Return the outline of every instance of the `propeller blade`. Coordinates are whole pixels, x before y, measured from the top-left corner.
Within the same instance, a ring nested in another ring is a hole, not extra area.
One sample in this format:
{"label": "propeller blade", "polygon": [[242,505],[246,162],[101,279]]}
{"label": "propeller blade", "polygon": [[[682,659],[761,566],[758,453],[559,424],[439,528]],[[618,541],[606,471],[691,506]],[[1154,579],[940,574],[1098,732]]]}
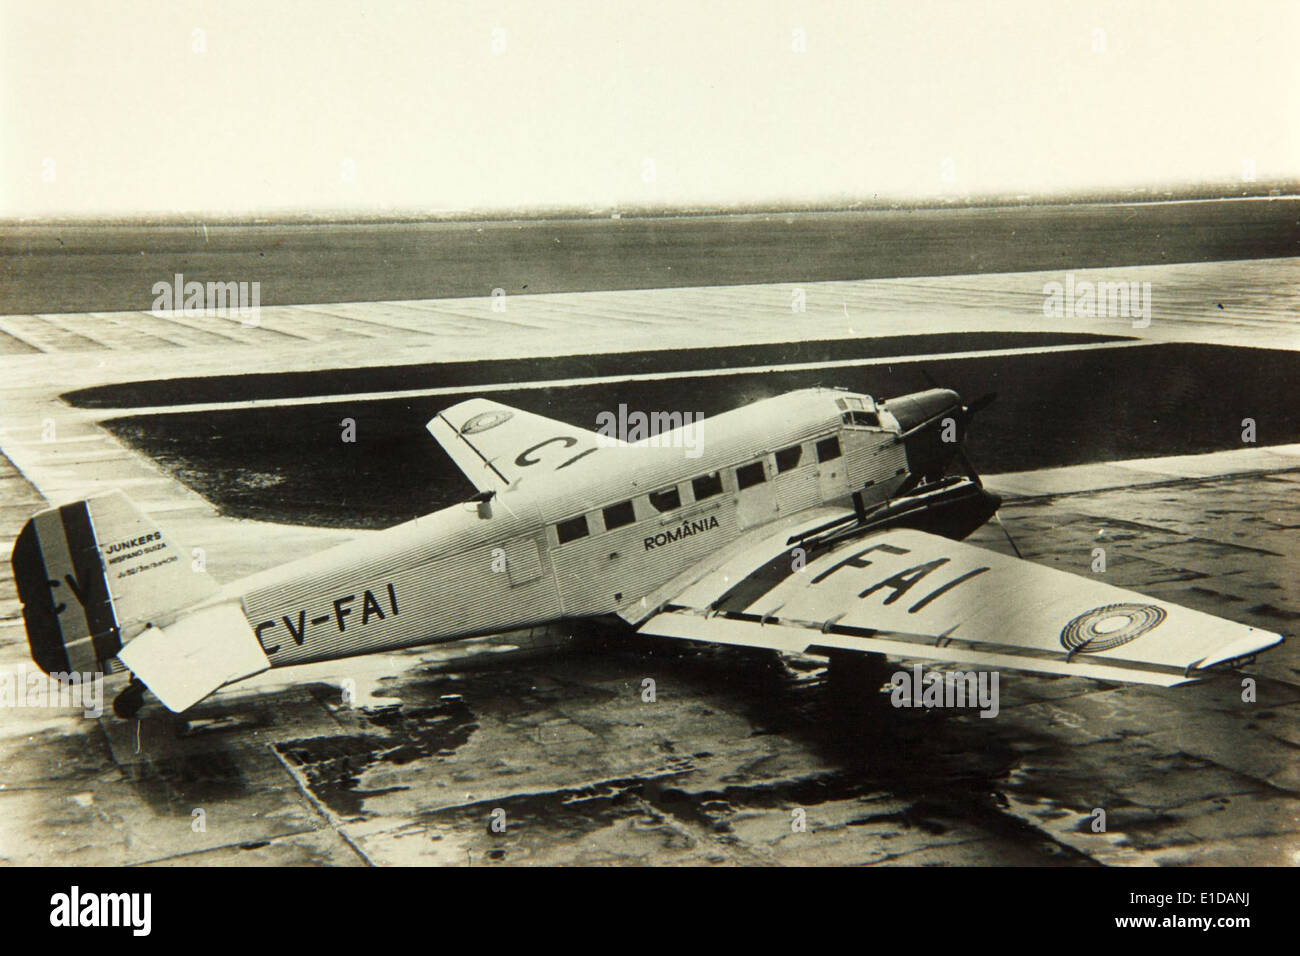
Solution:
{"label": "propeller blade", "polygon": [[999,513],[995,512],[994,517],[999,526],[1003,531],[1017,558],[1023,559],[1023,556],[1002,520]]}
{"label": "propeller blade", "polygon": [[973,415],[989,405],[997,398],[997,392],[989,392],[977,398],[965,407],[966,415]]}
{"label": "propeller blade", "polygon": [[956,455],[963,467],[967,475],[978,487],[982,488],[983,484],[981,478],[975,469],[964,447],[959,446],[957,450]]}
{"label": "propeller blade", "polygon": [[955,404],[947,408],[905,431],[898,435],[897,439],[901,441],[931,426],[940,421],[944,418],[953,416],[957,412],[961,412],[964,408],[959,404]]}

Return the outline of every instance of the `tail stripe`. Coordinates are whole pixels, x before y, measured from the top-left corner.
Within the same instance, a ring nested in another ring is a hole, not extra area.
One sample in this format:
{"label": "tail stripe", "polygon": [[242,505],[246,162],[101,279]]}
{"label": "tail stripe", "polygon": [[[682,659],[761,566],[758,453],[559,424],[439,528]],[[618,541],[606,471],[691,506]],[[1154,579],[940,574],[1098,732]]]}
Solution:
{"label": "tail stripe", "polygon": [[81,501],[59,508],[70,556],[81,591],[77,596],[82,602],[97,662],[106,660],[116,654],[121,648],[119,629],[107,583],[105,569],[92,523],[88,502]]}
{"label": "tail stripe", "polygon": [[19,534],[12,556],[12,566],[16,588],[23,605],[24,621],[33,660],[46,673],[69,672],[71,668],[59,624],[60,607],[56,601],[34,522],[29,522]]}
{"label": "tail stripe", "polygon": [[83,672],[96,669],[87,615],[78,594],[82,587],[76,571],[59,511],[49,511],[38,515],[33,521],[48,575],[46,583],[55,615],[55,624],[60,634],[71,670]]}

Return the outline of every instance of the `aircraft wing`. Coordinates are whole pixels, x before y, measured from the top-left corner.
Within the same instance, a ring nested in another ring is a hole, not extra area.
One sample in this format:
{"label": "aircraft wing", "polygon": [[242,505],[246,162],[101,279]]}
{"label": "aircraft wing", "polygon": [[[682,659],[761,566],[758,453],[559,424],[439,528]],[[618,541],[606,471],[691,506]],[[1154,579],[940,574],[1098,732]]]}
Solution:
{"label": "aircraft wing", "polygon": [[529,473],[553,471],[566,467],[604,446],[615,446],[625,444],[612,437],[608,438],[561,422],[477,397],[444,410],[426,424],[427,429],[480,492],[501,491]]}
{"label": "aircraft wing", "polygon": [[713,568],[670,599],[637,627],[642,634],[793,651],[857,650],[899,657],[1169,686],[1204,677],[1213,665],[1239,661],[1282,641],[1277,635],[1067,573],[913,529],[882,531],[848,542],[813,558],[801,569],[784,540],[764,563],[739,576],[725,568]]}

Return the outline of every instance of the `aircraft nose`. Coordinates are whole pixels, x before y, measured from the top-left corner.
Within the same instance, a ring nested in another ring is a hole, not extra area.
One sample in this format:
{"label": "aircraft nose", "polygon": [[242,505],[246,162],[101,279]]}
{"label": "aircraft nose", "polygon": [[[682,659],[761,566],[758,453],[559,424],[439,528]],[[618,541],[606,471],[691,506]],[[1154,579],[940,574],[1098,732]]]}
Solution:
{"label": "aircraft nose", "polygon": [[[935,388],[890,399],[885,402],[885,408],[898,420],[905,446],[909,470],[915,475],[939,475],[956,453],[965,432],[966,419],[960,395],[952,389]],[[943,420],[951,416],[955,425],[950,429],[945,428]]]}
{"label": "aircraft nose", "polygon": [[962,402],[960,395],[952,389],[936,388],[888,399],[885,404],[887,410],[896,418],[904,434],[947,411],[952,411],[959,421],[961,416],[955,414],[961,410]]}

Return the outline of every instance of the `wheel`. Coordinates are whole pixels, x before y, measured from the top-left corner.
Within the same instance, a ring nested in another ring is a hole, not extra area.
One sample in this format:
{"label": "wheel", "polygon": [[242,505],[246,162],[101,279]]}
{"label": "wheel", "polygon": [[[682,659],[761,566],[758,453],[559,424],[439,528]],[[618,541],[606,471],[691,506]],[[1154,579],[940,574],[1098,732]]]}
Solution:
{"label": "wheel", "polygon": [[889,697],[881,692],[881,688],[890,682],[892,674],[897,668],[891,665],[885,655],[873,653],[862,653],[850,651],[832,652],[829,657],[827,686],[833,701],[852,710],[867,710],[888,704]]}
{"label": "wheel", "polygon": [[143,706],[146,689],[145,684],[133,678],[128,686],[121,691],[113,701],[113,710],[116,716],[122,719],[133,719]]}

